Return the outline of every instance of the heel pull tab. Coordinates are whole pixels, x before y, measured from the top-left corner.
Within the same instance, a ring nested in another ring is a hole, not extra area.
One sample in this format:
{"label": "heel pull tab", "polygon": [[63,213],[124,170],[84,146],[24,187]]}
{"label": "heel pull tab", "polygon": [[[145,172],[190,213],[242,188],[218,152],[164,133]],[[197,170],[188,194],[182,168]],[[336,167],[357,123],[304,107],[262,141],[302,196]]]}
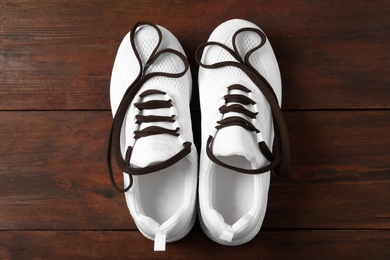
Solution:
{"label": "heel pull tab", "polygon": [[231,242],[233,238],[234,234],[234,231],[230,229],[224,229],[222,232],[222,233],[219,238],[224,241],[229,242]]}
{"label": "heel pull tab", "polygon": [[154,241],[154,251],[165,251],[166,249],[166,235],[164,234],[156,234]]}

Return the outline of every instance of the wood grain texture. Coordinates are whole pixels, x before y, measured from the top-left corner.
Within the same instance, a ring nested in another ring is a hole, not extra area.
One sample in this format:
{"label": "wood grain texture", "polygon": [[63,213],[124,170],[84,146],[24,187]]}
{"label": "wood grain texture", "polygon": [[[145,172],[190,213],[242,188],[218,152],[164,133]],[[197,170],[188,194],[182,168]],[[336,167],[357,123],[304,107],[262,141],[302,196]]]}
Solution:
{"label": "wood grain texture", "polygon": [[[269,36],[279,61],[284,83],[283,109],[352,108],[390,108],[389,77],[390,56],[387,50],[390,43],[390,21],[388,15],[390,8],[388,1],[356,1],[352,4],[348,1],[302,1],[298,3],[281,1],[246,1],[244,5],[238,0],[215,1],[95,1],[35,1],[1,1],[0,54],[1,79],[0,98],[0,109],[11,110],[40,110],[109,109],[109,83],[112,66],[119,43],[136,21],[149,20],[162,25],[170,30],[178,37],[187,53],[195,80],[198,68],[193,57],[197,47],[206,40],[213,29],[222,22],[232,18],[245,18],[258,24]],[[193,107],[199,109],[196,100]]]}
{"label": "wood grain texture", "polygon": [[[112,223],[116,226],[125,226],[129,218],[126,205],[122,197],[111,189],[105,164],[105,154],[111,119],[109,112],[6,112],[1,115],[1,135],[2,142],[0,150],[0,176],[2,185],[1,194],[0,222],[3,229],[75,229],[112,228]],[[121,209],[119,215],[115,212],[117,208]]]}
{"label": "wood grain texture", "polygon": [[[204,1],[156,0],[107,1],[101,0],[30,0],[0,1],[0,259],[184,259],[386,259],[390,259],[390,78],[389,74],[390,60],[390,2],[386,0],[362,1],[310,1],[208,0]],[[283,81],[283,107],[291,141],[292,175],[288,178],[272,177],[267,212],[261,232],[250,243],[237,247],[223,247],[209,240],[200,229],[198,221],[188,236],[178,242],[169,244],[165,253],[153,253],[153,244],[138,231],[127,209],[123,195],[116,192],[110,184],[105,163],[108,135],[111,122],[109,99],[110,76],[117,49],[123,37],[137,21],[147,20],[164,26],[176,35],[187,53],[193,77],[192,116],[195,144],[199,149],[201,128],[197,78],[198,67],[194,59],[195,49],[208,38],[213,29],[221,23],[232,18],[243,18],[258,24],[268,36],[278,59]]]}
{"label": "wood grain texture", "polygon": [[[3,187],[0,191],[0,229],[73,229],[77,230],[122,229],[134,229],[135,225],[129,214],[122,195],[114,191],[109,182],[105,162],[107,140],[111,119],[110,113],[105,111],[55,111],[43,112],[3,112],[0,118],[1,131],[0,137],[3,141],[0,145],[0,180]],[[382,216],[390,215],[390,147],[390,111],[348,111],[342,112],[315,111],[311,112],[284,112],[291,137],[292,170],[293,174],[288,179],[273,177],[264,228],[280,229],[285,228],[303,229],[314,228],[329,229],[354,228],[365,228],[386,229],[390,228],[390,218]]]}
{"label": "wood grain texture", "polygon": [[261,231],[260,235],[249,243],[241,246],[233,247],[221,246],[211,241],[201,232],[192,232],[182,240],[167,245],[167,252],[152,252],[153,242],[145,238],[137,231],[76,232],[46,231],[22,231],[20,232],[0,232],[0,240],[4,243],[0,244],[0,258],[5,259],[144,259],[267,259],[315,259],[319,258],[326,259],[388,259],[390,255],[390,249],[388,245],[390,241],[390,232],[382,231]]}

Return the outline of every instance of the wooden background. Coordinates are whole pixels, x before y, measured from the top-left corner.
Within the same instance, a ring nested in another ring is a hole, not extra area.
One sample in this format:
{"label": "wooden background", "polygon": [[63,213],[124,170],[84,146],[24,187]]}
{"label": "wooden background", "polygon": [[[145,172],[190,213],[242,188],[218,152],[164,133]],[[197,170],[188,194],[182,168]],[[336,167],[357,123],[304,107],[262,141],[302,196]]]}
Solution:
{"label": "wooden background", "polygon": [[[313,1],[309,0],[289,1],[222,0],[218,1],[142,0],[135,1],[73,0],[0,0],[0,259],[87,259],[168,258],[172,259],[225,258],[293,258],[390,259],[390,51],[390,2],[386,0],[366,1],[361,0]],[[253,241],[240,247],[223,247],[207,239],[197,224],[186,238],[167,246],[167,252],[153,252],[153,244],[138,232],[128,212],[123,195],[114,191],[110,184],[105,163],[105,156],[111,119],[109,100],[109,81],[115,54],[122,38],[138,20],[148,20],[166,27],[178,37],[189,57],[194,78],[194,89],[192,107],[196,143],[199,148],[200,116],[196,77],[198,69],[194,60],[195,50],[219,24],[231,18],[243,18],[258,24],[267,34],[278,58],[283,80],[283,110],[290,134],[293,172],[290,178],[272,177],[268,208],[263,228]]]}

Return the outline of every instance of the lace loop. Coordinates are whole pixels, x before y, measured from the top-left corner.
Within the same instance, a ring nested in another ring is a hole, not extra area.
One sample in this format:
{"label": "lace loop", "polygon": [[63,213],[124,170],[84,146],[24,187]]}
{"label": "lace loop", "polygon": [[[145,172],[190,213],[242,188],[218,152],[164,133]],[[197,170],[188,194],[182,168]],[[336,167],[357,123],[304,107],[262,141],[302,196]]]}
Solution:
{"label": "lace loop", "polygon": [[[213,69],[220,68],[228,66],[239,66],[240,63],[238,62],[240,59],[234,51],[228,47],[218,42],[206,42],[198,47],[195,54],[195,59],[197,63],[201,66],[205,68]],[[206,64],[202,62],[201,61],[201,56],[204,50],[204,49],[209,46],[215,46],[220,47],[229,53],[236,61],[227,61],[219,62],[211,64]]]}
{"label": "lace loop", "polygon": [[140,110],[151,109],[169,108],[172,107],[172,101],[170,100],[153,100],[142,103],[136,103],[134,104],[136,108]]}
{"label": "lace loop", "polygon": [[[231,66],[241,69],[253,82],[261,91],[270,105],[274,124],[275,137],[273,143],[273,154],[263,140],[257,143],[262,154],[271,162],[267,165],[257,169],[245,169],[226,164],[218,159],[213,153],[212,149],[213,135],[209,136],[206,146],[206,152],[211,161],[223,167],[239,172],[247,174],[259,174],[269,171],[273,169],[278,176],[287,176],[290,172],[289,166],[290,160],[289,143],[287,129],[277,98],[270,84],[252,65],[249,60],[252,54],[261,48],[265,44],[267,39],[265,35],[261,30],[254,28],[243,28],[236,31],[232,37],[232,49],[221,43],[215,42],[207,42],[201,45],[196,51],[195,58],[197,62],[202,68],[215,69]],[[242,105],[254,104],[254,101],[243,95],[229,94],[225,96],[225,103],[233,102],[240,103],[221,107],[219,111],[223,114],[230,112],[242,113],[250,118],[254,118],[257,114],[244,108]],[[236,61],[223,61],[210,64],[206,64],[200,61],[205,48],[212,46],[219,47],[228,52]],[[244,54],[243,58],[238,49],[236,43],[238,35],[244,32],[252,32],[257,34],[261,40],[259,44]],[[260,132],[253,124],[241,117],[237,116],[232,116],[216,122],[218,123],[217,130],[229,126],[236,125],[240,126],[249,131]],[[228,87],[229,90],[234,89],[239,89],[245,92],[250,92],[246,87],[237,84]]]}
{"label": "lace loop", "polygon": [[138,139],[142,137],[145,137],[153,135],[163,134],[167,134],[175,136],[179,136],[178,130],[179,132],[180,128],[177,128],[173,130],[157,126],[149,126],[151,127],[147,127],[140,131],[135,131],[134,134],[134,139]]}
{"label": "lace loop", "polygon": [[240,113],[245,115],[253,119],[256,118],[257,112],[253,112],[247,109],[241,105],[237,104],[227,106],[225,105],[219,108],[220,113],[224,114],[232,112]]}
{"label": "lace loop", "polygon": [[240,103],[244,105],[253,105],[256,103],[253,100],[246,96],[237,94],[227,94],[229,95],[225,95],[224,98],[227,103],[230,103],[235,102]]}
{"label": "lace loop", "polygon": [[252,131],[258,133],[260,132],[253,124],[246,120],[241,117],[237,116],[232,116],[216,122],[220,125],[216,126],[216,127],[218,130],[225,127],[230,126],[236,125],[240,126],[249,131]]}
{"label": "lace loop", "polygon": [[159,122],[168,122],[172,123],[175,122],[175,115],[169,116],[150,116],[140,115],[136,115],[136,117],[137,121],[135,123],[140,125],[142,123]]}
{"label": "lace loop", "polygon": [[[132,175],[141,175],[161,170],[174,164],[186,156],[191,152],[191,142],[183,142],[183,149],[165,161],[142,168],[136,168],[129,165],[133,147],[129,146],[126,151],[124,159],[121,150],[120,139],[122,128],[127,111],[132,101],[145,82],[154,77],[158,76],[172,78],[179,78],[185,75],[189,68],[188,61],[184,54],[176,50],[168,48],[158,51],[162,41],[162,34],[157,25],[147,22],[137,22],[130,32],[130,42],[139,66],[139,74],[133,82],[127,89],[122,99],[114,116],[109,138],[107,154],[107,163],[110,179],[114,187],[117,191],[126,192],[132,187],[133,181]],[[141,59],[135,43],[135,36],[139,27],[144,25],[153,27],[158,35],[158,41],[146,61],[143,67]],[[163,54],[170,54],[182,61],[184,68],[183,70],[175,73],[161,72],[147,72],[151,65],[163,56]],[[171,130],[156,126],[152,126],[135,132],[135,139],[157,134],[170,134],[178,137],[178,129]],[[112,165],[112,155],[114,156],[116,163],[123,172],[129,175],[129,184],[124,188],[120,188],[115,181]],[[153,109],[172,106],[171,100],[155,100],[147,102],[134,104],[139,110],[146,109]],[[153,116],[146,117],[141,115],[137,119],[138,123],[147,122],[164,121],[169,119]],[[147,90],[140,94],[141,98],[148,95],[165,93],[158,90]]]}
{"label": "lace loop", "polygon": [[[232,38],[234,52],[237,54],[238,60],[241,63],[243,63],[249,66],[253,69],[254,69],[251,65],[249,61],[250,56],[256,51],[262,47],[266,42],[266,37],[264,33],[260,30],[255,28],[253,28],[247,27],[249,28],[244,28],[237,30],[234,34]],[[245,54],[244,59],[242,59],[237,47],[236,42],[236,40],[239,34],[243,32],[249,32],[247,31],[256,33],[260,38],[261,40],[259,44],[250,50]]]}

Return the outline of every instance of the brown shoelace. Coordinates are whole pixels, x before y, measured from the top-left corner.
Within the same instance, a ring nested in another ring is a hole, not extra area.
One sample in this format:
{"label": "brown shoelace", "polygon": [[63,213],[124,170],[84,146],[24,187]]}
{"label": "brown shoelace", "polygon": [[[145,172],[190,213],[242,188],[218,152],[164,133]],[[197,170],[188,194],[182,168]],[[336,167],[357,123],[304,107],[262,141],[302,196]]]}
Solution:
{"label": "brown shoelace", "polygon": [[[246,169],[233,166],[219,160],[214,154],[212,149],[213,137],[211,134],[207,141],[206,148],[206,152],[211,161],[218,165],[232,170],[238,172],[248,174],[258,174],[273,170],[277,176],[287,176],[290,172],[289,166],[290,162],[289,139],[286,125],[276,96],[271,86],[265,78],[253,67],[249,61],[251,55],[265,44],[267,39],[265,35],[261,30],[254,28],[242,28],[234,33],[232,39],[233,50],[221,43],[217,42],[207,42],[201,45],[196,51],[195,57],[197,62],[201,67],[209,69],[216,69],[231,66],[241,69],[254,83],[261,91],[270,105],[274,124],[274,129],[275,135],[273,143],[273,151],[272,153],[264,141],[260,141],[258,144],[260,150],[270,163],[267,165],[257,169]],[[245,108],[243,105],[255,104],[253,100],[244,95],[236,94],[227,94],[225,97],[225,103],[236,103],[228,106],[224,105],[218,110],[223,114],[231,112],[241,113],[253,119],[257,114]],[[205,64],[201,62],[201,57],[204,49],[209,46],[214,46],[219,47],[227,51],[236,61],[224,61],[211,64]],[[243,32],[252,32],[257,34],[261,39],[260,44],[250,50],[245,55],[243,60],[236,45],[236,37]],[[240,126],[249,131],[252,131],[256,133],[260,132],[253,124],[242,117],[236,116],[231,116],[217,122],[217,131],[222,128],[234,125]],[[228,87],[228,90],[238,89],[246,93],[250,93],[249,89],[241,85],[233,85]]]}
{"label": "brown shoelace", "polygon": [[[133,175],[143,175],[161,170],[171,166],[186,156],[191,152],[191,142],[183,142],[183,149],[165,161],[141,168],[133,167],[130,164],[133,147],[128,145],[124,159],[122,155],[120,145],[120,138],[123,124],[127,111],[136,95],[146,81],[154,77],[159,76],[171,78],[179,78],[185,75],[189,67],[188,61],[184,55],[178,51],[168,48],[157,51],[161,44],[162,38],[162,34],[159,28],[154,24],[146,22],[138,22],[132,29],[130,35],[130,42],[139,64],[139,74],[132,84],[128,87],[121,101],[113,120],[108,144],[107,159],[107,163],[110,179],[115,189],[121,192],[126,192],[132,187],[133,181]],[[140,56],[135,45],[134,39],[138,28],[145,25],[153,27],[156,31],[159,37],[158,42],[143,66]],[[172,54],[181,60],[184,65],[183,71],[177,73],[159,72],[148,72],[149,67],[164,54]],[[180,127],[173,130],[157,126],[151,126],[134,132],[134,139],[137,139],[153,135],[166,134],[175,136],[179,136]],[[140,111],[147,109],[151,109],[168,108],[172,106],[172,100],[149,100],[151,101],[135,103],[134,106]],[[129,175],[130,182],[128,186],[124,188],[120,188],[115,181],[112,165],[112,153],[116,162],[120,169],[125,173]],[[147,116],[140,114],[136,116],[136,124],[152,122],[174,122],[175,115],[167,116],[157,116],[153,115]],[[157,94],[166,95],[166,93],[158,90],[149,90],[142,92],[139,96],[141,99],[149,95]]]}

